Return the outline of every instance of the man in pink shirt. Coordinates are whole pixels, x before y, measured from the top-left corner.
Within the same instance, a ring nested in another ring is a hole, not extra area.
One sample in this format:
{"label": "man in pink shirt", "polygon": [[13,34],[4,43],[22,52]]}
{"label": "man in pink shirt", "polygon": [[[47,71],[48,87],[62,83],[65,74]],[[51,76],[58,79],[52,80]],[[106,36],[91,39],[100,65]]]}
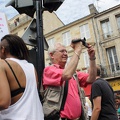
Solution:
{"label": "man in pink shirt", "polygon": [[[54,48],[49,48],[48,52],[52,65],[47,67],[44,69],[43,78],[43,84],[45,88],[48,86],[60,86],[64,83],[62,82],[69,80],[68,91],[66,101],[64,106],[64,110],[60,111],[60,116],[62,120],[77,120],[77,118],[80,118],[81,114],[81,103],[79,94],[78,90],[77,81],[73,78],[73,74],[75,73],[82,51],[82,42],[79,42],[75,43],[71,43],[71,47],[74,49],[74,53],[71,59],[67,65],[66,64],[68,56],[67,51],[65,47],[59,43],[54,44]],[[78,77],[81,88],[87,86],[87,84],[91,83],[94,81],[95,81],[96,74],[95,51],[91,45],[88,45],[88,53],[90,61],[90,69],[89,74],[88,74],[81,72],[77,72]]]}

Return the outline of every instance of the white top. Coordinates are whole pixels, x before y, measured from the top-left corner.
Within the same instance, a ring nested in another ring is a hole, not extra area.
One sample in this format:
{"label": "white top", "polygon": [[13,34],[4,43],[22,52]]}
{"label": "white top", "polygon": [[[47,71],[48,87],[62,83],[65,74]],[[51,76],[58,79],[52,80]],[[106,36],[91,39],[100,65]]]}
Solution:
{"label": "white top", "polygon": [[86,101],[85,105],[87,108],[87,115],[90,116],[92,115],[92,109],[88,103]]}
{"label": "white top", "polygon": [[9,108],[1,111],[0,112],[0,120],[44,120],[44,117],[41,103],[39,99],[37,88],[36,80],[35,75],[34,66],[30,63],[29,63],[25,60],[20,60],[13,58],[9,58],[9,59],[14,61],[18,63],[20,65],[24,72],[26,76],[26,85],[25,90],[21,98],[14,104],[8,107]]}

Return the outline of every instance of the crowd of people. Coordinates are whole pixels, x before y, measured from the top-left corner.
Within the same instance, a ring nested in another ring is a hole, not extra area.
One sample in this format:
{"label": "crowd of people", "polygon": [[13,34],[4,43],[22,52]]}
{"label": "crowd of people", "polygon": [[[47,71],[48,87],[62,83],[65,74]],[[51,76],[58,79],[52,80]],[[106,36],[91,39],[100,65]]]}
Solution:
{"label": "crowd of people", "polygon": [[[91,93],[91,98],[86,97],[86,101],[85,106],[88,118],[85,120],[118,120],[117,114],[120,114],[120,98],[119,96],[114,99],[114,93],[112,88],[107,81],[104,80],[100,75],[101,71],[100,66],[96,65],[95,49],[92,45],[88,45],[87,49],[89,57],[90,66],[89,67],[89,73],[86,73],[79,71],[76,72],[79,60],[81,58],[82,48],[82,42],[70,43],[70,45],[74,51],[72,57],[68,64],[67,61],[68,57],[68,53],[65,46],[60,43],[56,43],[54,46],[50,46],[48,51],[50,62],[51,60],[51,65],[46,67],[43,72],[43,85],[46,90],[48,86],[62,86],[68,80],[68,91],[64,107],[64,109],[60,111],[60,120],[81,120],[82,110],[82,99],[80,99],[78,84],[82,87],[86,87],[88,84],[92,84]],[[3,37],[0,42],[0,120],[44,120],[44,115],[41,102],[39,98],[38,89],[38,81],[37,72],[33,64],[28,62],[29,54],[28,50],[24,42],[21,38],[16,35],[8,34]],[[78,83],[74,78],[74,73],[77,73]],[[115,103],[115,99],[118,105],[118,109],[116,112]]]}

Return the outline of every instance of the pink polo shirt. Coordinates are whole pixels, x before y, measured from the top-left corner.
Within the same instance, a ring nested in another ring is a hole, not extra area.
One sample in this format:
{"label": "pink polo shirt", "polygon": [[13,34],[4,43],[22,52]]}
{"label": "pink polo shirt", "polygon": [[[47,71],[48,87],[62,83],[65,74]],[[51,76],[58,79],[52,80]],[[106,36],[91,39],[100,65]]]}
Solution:
{"label": "pink polo shirt", "polygon": [[[64,105],[64,110],[60,112],[61,118],[63,118],[74,119],[80,117],[81,115],[81,102],[79,97],[77,84],[76,80],[74,80],[73,76],[69,81],[68,94],[66,100],[65,107]],[[63,69],[60,68],[59,65],[54,64],[54,65],[46,67],[44,70],[43,79],[43,84],[44,86],[51,85],[59,86],[63,84],[61,83],[63,83],[61,79],[62,75]],[[78,72],[78,77],[80,84],[81,87],[83,87],[87,85],[86,80],[88,76],[88,74],[82,72]]]}

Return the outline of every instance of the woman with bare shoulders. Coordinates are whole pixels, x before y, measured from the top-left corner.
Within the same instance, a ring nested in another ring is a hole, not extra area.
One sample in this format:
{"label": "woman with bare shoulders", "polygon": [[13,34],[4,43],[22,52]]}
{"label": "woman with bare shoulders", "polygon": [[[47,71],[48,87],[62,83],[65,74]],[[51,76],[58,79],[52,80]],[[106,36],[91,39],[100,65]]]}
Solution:
{"label": "woman with bare shoulders", "polygon": [[20,37],[16,36],[17,35],[7,34],[9,35],[5,35],[1,40],[0,45],[0,90],[0,118],[3,120],[44,120],[44,117],[41,102],[40,104],[39,96],[37,90],[37,75],[34,67],[33,64],[29,63],[28,61],[29,53],[28,55],[28,50],[24,42]]}

